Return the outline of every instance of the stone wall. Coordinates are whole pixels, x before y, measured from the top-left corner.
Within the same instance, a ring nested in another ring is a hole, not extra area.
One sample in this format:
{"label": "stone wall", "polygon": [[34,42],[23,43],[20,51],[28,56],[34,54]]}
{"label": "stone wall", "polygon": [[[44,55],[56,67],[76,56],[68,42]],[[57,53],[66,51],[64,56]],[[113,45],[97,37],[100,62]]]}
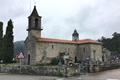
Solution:
{"label": "stone wall", "polygon": [[69,55],[73,62],[74,62],[75,57],[76,53],[76,45],[72,44],[57,43],[49,43],[45,42],[47,43],[43,42],[39,42],[41,43],[37,43],[36,46],[36,62],[38,62],[38,64],[46,62],[47,63],[49,63],[50,59],[53,58],[57,57],[61,54],[59,53],[69,53]]}
{"label": "stone wall", "polygon": [[29,64],[31,65],[36,64],[35,61],[36,56],[35,52],[36,54],[36,49],[35,38],[34,37],[30,37],[30,36],[26,39],[25,44],[25,52],[23,53],[25,53],[24,57],[25,55],[24,61],[21,63],[28,65],[28,54],[29,56]]}
{"label": "stone wall", "polygon": [[79,68],[67,67],[67,68],[64,66],[20,66],[22,67],[18,66],[1,66],[0,68],[0,72],[3,73],[13,73],[17,74],[15,73],[20,74],[18,73],[23,74],[31,74],[36,75],[51,76],[67,76],[65,75],[70,76],[71,76],[75,74],[80,74],[80,72]]}
{"label": "stone wall", "polygon": [[87,59],[88,58],[94,61],[98,61],[96,60],[102,61],[102,54],[103,56],[102,51],[102,46],[99,44],[82,44],[78,46],[77,51],[78,51],[77,55],[77,59],[83,61]]}
{"label": "stone wall", "polygon": [[78,51],[77,55],[77,59],[81,61],[83,61],[87,59],[85,58],[89,58],[91,53],[90,50],[90,44],[81,44],[80,46],[79,44],[77,51]]}
{"label": "stone wall", "polygon": [[61,53],[65,53],[69,54],[69,55],[71,62],[74,62],[76,57],[78,61],[84,61],[89,58],[90,59],[93,61],[98,61],[96,60],[102,61],[102,48],[101,44],[91,44],[93,43],[85,44],[78,44],[80,45],[70,43],[66,43],[52,42],[48,42],[36,41],[36,39],[32,36],[29,35],[25,42],[25,59],[24,64],[31,65],[42,64],[46,63],[50,63],[52,59],[58,57]]}
{"label": "stone wall", "polygon": [[96,60],[94,61],[99,61],[97,60],[102,61],[102,57],[103,55],[102,50],[102,46],[98,44],[95,45],[93,44],[90,45],[91,51],[90,49],[91,55],[91,57],[90,58],[94,60],[92,61]]}

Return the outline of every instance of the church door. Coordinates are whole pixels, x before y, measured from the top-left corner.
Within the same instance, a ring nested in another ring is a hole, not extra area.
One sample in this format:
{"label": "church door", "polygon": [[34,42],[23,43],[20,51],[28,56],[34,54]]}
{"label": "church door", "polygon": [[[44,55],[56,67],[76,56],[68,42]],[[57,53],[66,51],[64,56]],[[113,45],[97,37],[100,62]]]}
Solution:
{"label": "church door", "polygon": [[30,65],[30,54],[28,54],[28,65]]}

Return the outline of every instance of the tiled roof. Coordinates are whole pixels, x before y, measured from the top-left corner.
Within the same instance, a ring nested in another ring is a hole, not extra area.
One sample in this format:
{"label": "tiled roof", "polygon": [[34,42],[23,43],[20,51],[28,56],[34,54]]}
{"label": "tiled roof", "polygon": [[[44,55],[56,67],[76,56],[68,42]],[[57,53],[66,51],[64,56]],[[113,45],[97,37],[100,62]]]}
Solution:
{"label": "tiled roof", "polygon": [[58,39],[44,38],[39,38],[38,41],[43,42],[47,42],[56,43],[60,43],[73,44],[90,44],[88,43],[93,44],[101,44],[101,43],[95,40],[87,39],[74,41],[70,40],[66,40]]}

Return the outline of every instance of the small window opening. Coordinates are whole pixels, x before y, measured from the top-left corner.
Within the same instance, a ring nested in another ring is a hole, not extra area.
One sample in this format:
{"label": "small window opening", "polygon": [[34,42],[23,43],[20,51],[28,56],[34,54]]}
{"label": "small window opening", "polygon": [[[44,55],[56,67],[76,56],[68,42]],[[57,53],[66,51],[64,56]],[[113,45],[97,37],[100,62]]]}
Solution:
{"label": "small window opening", "polygon": [[86,51],[85,50],[87,49],[83,48],[83,52],[85,53]]}
{"label": "small window opening", "polygon": [[54,45],[52,45],[52,49],[54,49]]}
{"label": "small window opening", "polygon": [[37,29],[38,25],[38,19],[35,19],[35,26]]}

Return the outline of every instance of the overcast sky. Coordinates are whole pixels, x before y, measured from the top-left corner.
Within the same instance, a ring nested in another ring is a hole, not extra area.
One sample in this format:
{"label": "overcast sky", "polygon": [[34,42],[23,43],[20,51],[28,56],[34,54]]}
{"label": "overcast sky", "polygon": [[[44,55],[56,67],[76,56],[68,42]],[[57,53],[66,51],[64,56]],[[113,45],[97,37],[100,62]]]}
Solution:
{"label": "overcast sky", "polygon": [[3,21],[4,23],[4,33],[5,31],[6,24],[9,19],[11,19],[13,20],[14,28],[14,41],[23,40],[27,37],[27,31],[26,31],[28,24],[28,18],[27,18],[30,14],[34,6],[35,3],[40,16],[42,16],[42,25],[43,29],[42,33],[42,37],[56,38],[65,39],[71,39],[72,36],[71,36],[75,28],[79,33],[80,40],[81,39],[87,39],[85,38],[96,39],[101,38],[101,36],[110,37],[113,32],[120,32],[120,0],[30,0],[0,0],[0,21]]}

